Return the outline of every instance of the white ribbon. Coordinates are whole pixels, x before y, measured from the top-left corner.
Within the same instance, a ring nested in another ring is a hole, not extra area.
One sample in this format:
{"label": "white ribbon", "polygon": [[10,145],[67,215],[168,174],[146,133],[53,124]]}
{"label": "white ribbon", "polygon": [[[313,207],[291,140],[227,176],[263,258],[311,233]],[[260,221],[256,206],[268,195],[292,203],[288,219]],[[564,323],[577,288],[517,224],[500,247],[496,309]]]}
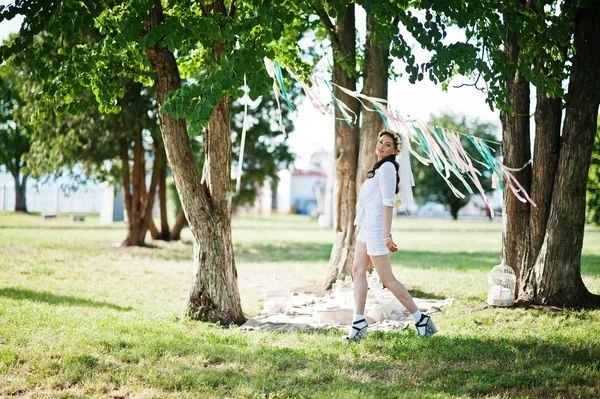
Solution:
{"label": "white ribbon", "polygon": [[412,188],[415,184],[410,162],[410,145],[407,135],[398,133],[401,135],[402,143],[402,149],[400,153],[398,161],[399,165],[398,173],[399,177],[399,186],[400,210],[405,211],[411,207],[415,206],[414,196],[413,198]]}
{"label": "white ribbon", "polygon": [[236,194],[240,192],[242,170],[243,166],[244,152],[246,135],[247,117],[247,111],[248,103],[250,100],[248,93],[249,90],[246,81],[246,76],[244,73],[244,89],[245,93],[242,99],[244,102],[244,113],[242,125],[242,131],[241,138],[239,159],[238,163],[236,181]]}

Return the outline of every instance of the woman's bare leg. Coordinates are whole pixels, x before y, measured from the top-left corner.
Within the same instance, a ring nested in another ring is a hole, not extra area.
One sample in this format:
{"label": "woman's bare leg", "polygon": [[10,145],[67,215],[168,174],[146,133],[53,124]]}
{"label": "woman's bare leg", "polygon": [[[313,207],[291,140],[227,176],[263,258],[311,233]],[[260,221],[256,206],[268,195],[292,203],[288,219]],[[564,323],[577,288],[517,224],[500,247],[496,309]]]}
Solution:
{"label": "woman's bare leg", "polygon": [[352,273],[353,273],[354,289],[355,311],[356,314],[364,314],[368,285],[366,277],[366,272],[369,261],[369,257],[367,253],[366,243],[357,241],[355,247],[355,252]]}
{"label": "woman's bare leg", "polygon": [[368,326],[364,317],[364,311],[368,287],[366,277],[366,270],[369,260],[367,253],[366,245],[364,242],[356,241],[355,252],[353,267],[354,288],[355,310],[352,323],[349,329],[348,335],[343,338],[347,340],[355,340],[366,337]]}
{"label": "woman's bare leg", "polygon": [[418,309],[412,297],[408,291],[394,276],[391,267],[390,254],[380,256],[372,256],[370,258],[384,286],[387,287],[402,304],[411,314],[415,313]]}

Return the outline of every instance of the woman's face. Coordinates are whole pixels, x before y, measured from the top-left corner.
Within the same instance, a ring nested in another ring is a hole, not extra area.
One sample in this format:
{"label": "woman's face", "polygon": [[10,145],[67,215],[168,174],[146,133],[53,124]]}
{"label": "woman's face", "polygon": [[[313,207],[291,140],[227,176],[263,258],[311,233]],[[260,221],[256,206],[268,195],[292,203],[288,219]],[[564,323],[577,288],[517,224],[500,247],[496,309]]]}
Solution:
{"label": "woman's face", "polygon": [[378,140],[376,148],[376,153],[378,161],[391,155],[397,154],[397,149],[395,148],[395,144],[394,139],[387,134],[383,134]]}

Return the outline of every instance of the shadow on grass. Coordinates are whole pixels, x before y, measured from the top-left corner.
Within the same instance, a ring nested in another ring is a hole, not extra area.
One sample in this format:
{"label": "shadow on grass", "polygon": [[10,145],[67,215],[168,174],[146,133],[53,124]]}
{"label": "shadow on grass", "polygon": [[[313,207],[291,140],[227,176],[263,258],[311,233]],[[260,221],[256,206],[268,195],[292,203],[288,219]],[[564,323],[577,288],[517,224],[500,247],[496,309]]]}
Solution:
{"label": "shadow on grass", "polygon": [[282,242],[273,242],[268,244],[248,243],[241,243],[234,246],[236,261],[241,262],[255,263],[272,262],[296,262],[319,261],[328,261],[331,253],[332,244],[328,243],[304,243]]}
{"label": "shadow on grass", "polygon": [[447,296],[443,296],[434,294],[427,292],[422,291],[418,289],[411,288],[409,291],[411,295],[412,296],[416,298],[423,299],[430,299],[443,300],[447,299]]}
{"label": "shadow on grass", "polygon": [[[499,253],[495,252],[445,252],[423,251],[405,251],[401,250],[391,255],[392,265],[401,264],[406,267],[422,269],[427,268],[443,269],[466,270],[476,270],[489,271],[494,266],[500,263]],[[592,276],[600,276],[600,256],[596,255],[582,255],[581,264],[582,274]]]}
{"label": "shadow on grass", "polygon": [[96,226],[86,226],[82,225],[78,226],[60,225],[57,226],[45,225],[0,225],[0,229],[13,230],[89,230],[93,231],[100,230],[124,230],[123,227],[117,226],[104,225]]}
{"label": "shadow on grass", "polygon": [[8,287],[4,288],[0,288],[0,296],[17,300],[27,300],[35,302],[44,302],[51,305],[81,306],[84,307],[104,307],[121,311],[129,311],[133,309],[130,307],[124,307],[106,302],[95,301],[71,296],[58,295],[47,292],[40,292],[32,290],[19,288]]}
{"label": "shadow on grass", "polygon": [[[234,242],[234,250],[236,262],[243,263],[314,262],[328,262],[332,247],[331,243],[309,242],[274,241],[269,243],[243,242]],[[391,254],[392,265],[420,269],[461,270],[467,271],[472,270],[489,271],[494,266],[500,264],[500,254],[496,252],[450,252],[401,250]],[[145,258],[156,258],[180,261],[192,261],[193,246],[192,242],[183,242],[179,248],[164,248],[157,246],[144,248],[152,250],[139,252],[137,256]],[[600,255],[582,255],[581,262],[582,275],[600,276]],[[135,252],[138,248],[127,249]]]}
{"label": "shadow on grass", "polygon": [[[500,395],[505,392],[541,397],[592,397],[600,391],[600,377],[596,374],[600,348],[588,343],[561,339],[544,341],[532,336],[520,339],[496,338],[469,338],[438,335],[427,340],[419,339],[413,331],[395,333],[372,333],[359,343],[343,344],[334,332],[274,334],[259,332],[235,335],[213,333],[201,334],[195,339],[173,335],[125,345],[118,341],[105,341],[103,351],[128,368],[127,376],[137,386],[154,386],[167,392],[176,391],[203,392],[218,396],[237,397],[283,397],[288,398],[311,397],[363,397],[368,398],[401,397],[413,398]],[[149,372],[138,365],[152,358],[153,369]],[[259,344],[252,338],[255,333],[264,335]],[[296,344],[290,347],[288,339]]]}
{"label": "shadow on grass", "polygon": [[[304,243],[282,242],[273,242],[268,244],[258,243],[243,243],[234,245],[236,261],[252,263],[257,262],[295,262],[318,261],[327,262],[330,257],[332,245],[328,243]],[[468,270],[490,270],[494,265],[499,264],[499,254],[495,252],[475,252],[471,253],[463,252],[452,253],[444,252],[412,251],[399,250],[391,255],[392,265],[401,265],[407,267],[423,269],[430,268]]]}

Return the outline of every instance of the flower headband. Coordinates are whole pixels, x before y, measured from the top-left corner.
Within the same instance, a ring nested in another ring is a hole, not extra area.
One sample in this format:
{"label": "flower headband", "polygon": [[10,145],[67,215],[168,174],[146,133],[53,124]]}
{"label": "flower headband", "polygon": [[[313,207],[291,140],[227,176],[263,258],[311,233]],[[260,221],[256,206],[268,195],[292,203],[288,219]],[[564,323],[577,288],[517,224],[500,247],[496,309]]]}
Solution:
{"label": "flower headband", "polygon": [[396,132],[390,129],[384,129],[378,134],[378,138],[379,138],[384,134],[388,134],[392,136],[395,142],[396,148],[399,154],[402,150],[402,141],[400,135]]}

